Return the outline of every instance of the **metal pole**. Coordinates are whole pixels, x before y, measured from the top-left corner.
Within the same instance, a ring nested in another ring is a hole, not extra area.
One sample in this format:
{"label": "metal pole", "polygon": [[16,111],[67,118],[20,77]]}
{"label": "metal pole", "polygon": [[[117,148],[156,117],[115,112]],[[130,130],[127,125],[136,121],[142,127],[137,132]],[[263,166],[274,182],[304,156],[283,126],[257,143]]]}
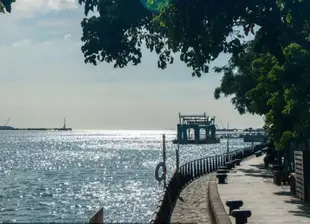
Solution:
{"label": "metal pole", "polygon": [[[163,162],[166,168],[166,145],[165,138],[165,134],[163,134]],[[165,173],[164,180],[164,190],[166,187],[166,175]]]}
{"label": "metal pole", "polygon": [[179,189],[179,144],[177,145],[176,154],[176,175],[177,189]]}
{"label": "metal pole", "polygon": [[[228,132],[227,135],[227,161],[229,160],[228,156],[229,158],[229,140],[230,136]],[[227,131],[229,128],[229,121],[227,125]]]}
{"label": "metal pole", "polygon": [[176,168],[178,172],[179,169],[179,144],[178,142],[176,153]]}

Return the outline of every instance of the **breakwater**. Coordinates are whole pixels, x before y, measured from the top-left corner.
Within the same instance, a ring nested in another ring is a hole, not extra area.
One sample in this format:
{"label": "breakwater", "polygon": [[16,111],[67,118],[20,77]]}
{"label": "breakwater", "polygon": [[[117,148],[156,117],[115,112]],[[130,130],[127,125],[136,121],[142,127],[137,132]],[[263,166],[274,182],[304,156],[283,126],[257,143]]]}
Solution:
{"label": "breakwater", "polygon": [[165,190],[158,204],[159,204],[153,216],[151,223],[157,224],[164,223],[169,223],[173,209],[181,191],[192,181],[202,176],[215,171],[221,166],[225,165],[227,161],[230,161],[236,159],[242,159],[250,156],[266,146],[262,144],[254,147],[248,147],[232,151],[232,152],[222,154],[203,158],[194,160],[186,163],[179,167],[179,169],[175,171],[167,185]]}
{"label": "breakwater", "polygon": [[25,131],[72,131],[72,128],[14,128],[10,130]]}

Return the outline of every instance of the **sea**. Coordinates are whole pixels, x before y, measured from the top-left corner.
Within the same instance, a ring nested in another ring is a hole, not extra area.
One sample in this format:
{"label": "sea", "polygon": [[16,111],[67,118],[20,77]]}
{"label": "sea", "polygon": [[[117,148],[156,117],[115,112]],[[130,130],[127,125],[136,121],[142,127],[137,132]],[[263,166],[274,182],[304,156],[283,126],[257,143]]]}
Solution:
{"label": "sea", "polygon": [[[120,222],[148,223],[152,217],[163,191],[163,183],[158,183],[154,177],[154,171],[157,164],[162,161],[162,134],[166,135],[166,150],[168,179],[176,165],[176,153],[177,145],[172,144],[171,140],[175,138],[176,133],[172,131],[93,131],[79,130],[70,132],[45,131],[0,131],[0,222],[14,222],[18,223],[25,222],[34,222],[41,223],[54,222],[87,223],[92,215],[102,207],[104,207],[104,221],[113,223]],[[195,159],[226,152],[228,142],[223,138],[220,144],[210,145],[184,145],[179,147],[180,164]],[[230,139],[230,151],[251,145],[239,139]]]}

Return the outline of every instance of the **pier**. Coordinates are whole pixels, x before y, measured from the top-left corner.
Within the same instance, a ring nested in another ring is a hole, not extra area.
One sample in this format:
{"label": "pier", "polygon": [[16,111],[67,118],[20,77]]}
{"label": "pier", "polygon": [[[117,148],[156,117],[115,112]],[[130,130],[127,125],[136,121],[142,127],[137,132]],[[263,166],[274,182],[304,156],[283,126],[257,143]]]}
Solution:
{"label": "pier", "polygon": [[14,128],[12,129],[9,130],[24,131],[72,131],[72,128]]}
{"label": "pier", "polygon": [[205,112],[203,115],[181,115],[179,112],[179,124],[177,124],[177,139],[173,140],[174,145],[175,144],[215,144],[220,143],[220,139],[216,137],[215,117],[208,117]]}
{"label": "pier", "polygon": [[64,118],[64,123],[62,128],[16,128],[11,126],[7,126],[7,125],[10,120],[10,118],[9,118],[4,126],[0,126],[0,130],[3,131],[72,131],[72,128],[67,128],[66,123],[66,118]]}

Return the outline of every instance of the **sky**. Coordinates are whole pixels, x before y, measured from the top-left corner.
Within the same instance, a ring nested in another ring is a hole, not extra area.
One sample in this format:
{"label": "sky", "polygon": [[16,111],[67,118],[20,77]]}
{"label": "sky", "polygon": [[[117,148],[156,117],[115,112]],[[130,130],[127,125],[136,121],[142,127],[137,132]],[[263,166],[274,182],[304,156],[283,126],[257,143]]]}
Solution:
{"label": "sky", "polygon": [[[0,15],[1,34],[0,39],[0,64],[1,68],[0,77],[0,125],[4,125],[7,119],[11,117],[9,125],[16,127],[61,127],[63,123],[63,117],[67,117],[67,125],[75,129],[98,129],[163,130],[167,129],[174,130],[178,121],[178,113],[187,114],[201,114],[205,112],[211,116],[216,116],[216,120],[219,126],[230,124],[230,127],[244,128],[249,127],[261,127],[263,123],[262,117],[247,115],[240,116],[228,99],[215,100],[213,96],[214,89],[220,84],[221,76],[212,72],[200,78],[192,78],[190,69],[177,59],[175,63],[164,70],[157,68],[157,56],[144,50],[142,64],[121,69],[114,69],[112,65],[103,62],[97,66],[84,63],[84,59],[81,49],[82,43],[80,39],[82,35],[80,23],[84,16],[82,5],[78,5],[77,0],[18,0],[13,6],[12,14]],[[211,65],[224,65],[228,59],[228,55],[223,55]]]}

